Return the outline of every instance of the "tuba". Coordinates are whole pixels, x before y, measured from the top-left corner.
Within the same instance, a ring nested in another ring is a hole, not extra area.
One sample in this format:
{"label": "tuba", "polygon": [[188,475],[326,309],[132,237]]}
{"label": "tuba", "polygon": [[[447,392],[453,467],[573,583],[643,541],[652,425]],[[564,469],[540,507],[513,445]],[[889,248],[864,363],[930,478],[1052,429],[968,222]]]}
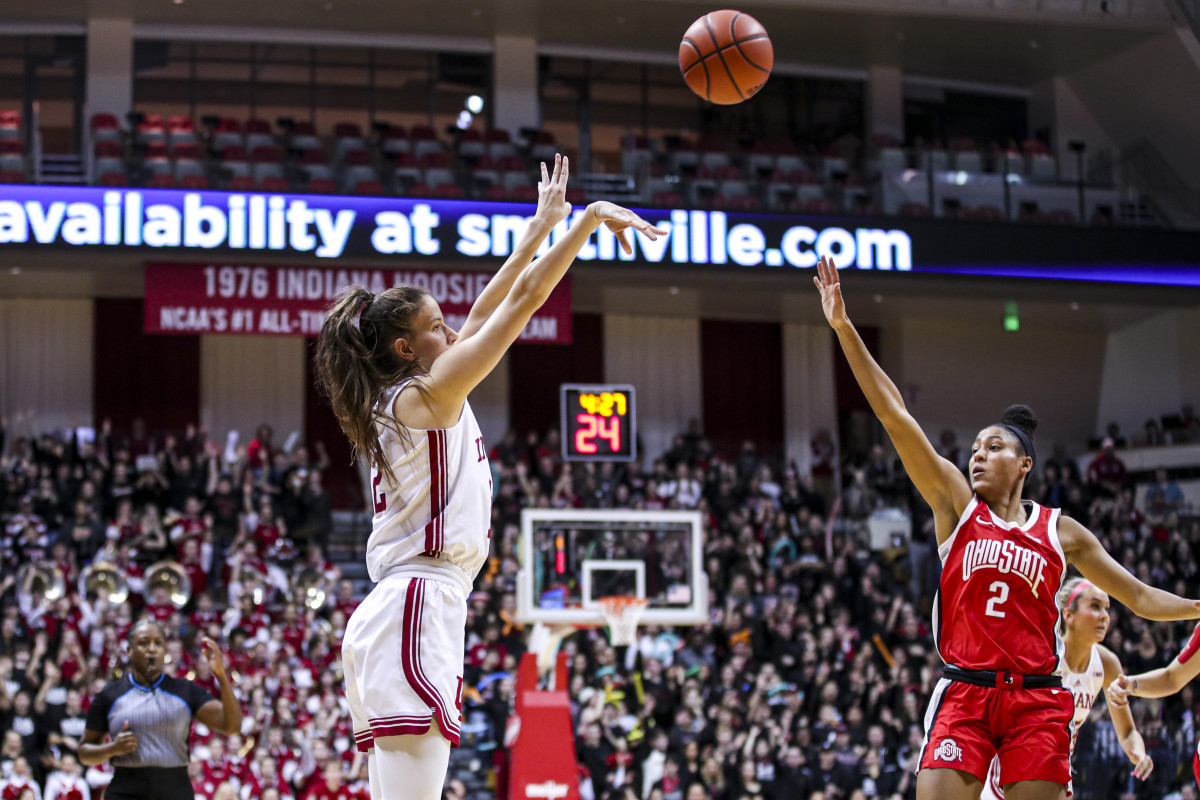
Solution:
{"label": "tuba", "polygon": [[291,602],[301,602],[306,608],[317,611],[324,607],[329,594],[329,582],[323,571],[311,566],[307,566],[293,575],[291,583]]}
{"label": "tuba", "polygon": [[176,609],[182,609],[189,602],[192,592],[191,582],[186,572],[179,563],[172,561],[160,561],[148,568],[145,574],[145,593],[146,597],[152,597],[156,588],[161,586],[166,588],[169,600]]}
{"label": "tuba", "polygon": [[79,587],[80,595],[86,597],[93,594],[98,597],[104,598],[110,606],[117,606],[125,603],[129,595],[129,586],[125,573],[112,563],[101,561],[93,564],[84,569],[79,578]]}
{"label": "tuba", "polygon": [[51,562],[27,562],[18,569],[16,586],[18,593],[31,596],[35,606],[46,605],[63,597],[66,592],[66,582],[61,568]]}

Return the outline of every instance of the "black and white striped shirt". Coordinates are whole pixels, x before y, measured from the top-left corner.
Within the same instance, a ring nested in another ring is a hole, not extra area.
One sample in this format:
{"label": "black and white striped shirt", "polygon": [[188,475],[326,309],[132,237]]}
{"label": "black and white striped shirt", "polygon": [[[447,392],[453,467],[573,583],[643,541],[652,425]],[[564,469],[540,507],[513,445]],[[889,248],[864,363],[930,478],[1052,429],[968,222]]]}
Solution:
{"label": "black and white striped shirt", "polygon": [[128,721],[132,732],[138,736],[138,746],[134,752],[111,758],[113,767],[187,767],[189,760],[188,747],[193,716],[202,706],[215,699],[209,692],[193,682],[185,679],[162,675],[150,686],[139,685],[133,678],[131,673],[109,684],[94,698],[87,715],[87,730],[110,734],[115,739]]}

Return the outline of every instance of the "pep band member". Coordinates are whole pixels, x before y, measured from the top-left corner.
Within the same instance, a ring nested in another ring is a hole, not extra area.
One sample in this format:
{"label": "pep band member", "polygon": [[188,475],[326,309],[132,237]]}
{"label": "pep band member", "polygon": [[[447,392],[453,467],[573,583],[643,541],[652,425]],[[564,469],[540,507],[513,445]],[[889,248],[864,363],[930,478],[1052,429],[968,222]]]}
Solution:
{"label": "pep band member", "polygon": [[[1020,497],[1036,458],[1033,436],[1037,421],[1029,407],[1012,405],[998,423],[982,428],[971,448],[969,482],[958,467],[940,456],[907,410],[899,391],[870,355],[846,313],[837,270],[831,258],[821,258],[815,278],[825,315],[835,332],[858,383],[894,445],[911,480],[933,511],[943,572],[934,608],[933,628],[937,649],[946,666],[931,698],[926,717],[926,736],[919,763],[917,795],[920,800],[977,800],[990,764],[997,755],[1007,800],[1056,800],[1065,796],[1070,777],[1069,757],[1074,707],[1072,694],[1062,688],[1063,644],[1056,627],[1060,615],[1056,600],[1067,564],[1073,562],[1088,580],[1139,615],[1151,619],[1186,619],[1200,617],[1200,601],[1190,601],[1141,583],[1110,557],[1093,534],[1075,520]],[[981,389],[991,394],[1004,387],[1002,374]]]}
{"label": "pep band member", "polygon": [[192,720],[196,719],[215,732],[230,735],[241,732],[242,712],[228,677],[220,649],[212,639],[203,639],[204,653],[221,689],[221,700],[214,699],[204,688],[189,680],[163,674],[166,639],[162,628],[153,619],[136,622],[129,634],[129,670],[124,677],[107,685],[94,699],[88,711],[84,735],[78,751],[80,762],[89,766],[112,760],[114,776],[105,793],[106,800],[195,800],[187,770]]}
{"label": "pep band member", "polygon": [[630,227],[650,237],[664,234],[629,211],[607,202],[595,202],[538,260],[533,258],[548,233],[573,210],[565,198],[569,164],[557,156],[552,177],[543,163],[537,212],[514,252],[477,298],[460,332],[447,325],[435,300],[421,288],[400,285],[375,295],[360,287],[349,287],[328,314],[317,342],[317,377],[355,451],[371,461],[374,516],[366,554],[369,576],[378,583],[348,622],[342,649],[346,688],[358,749],[369,752],[370,793],[374,800],[440,800],[451,746],[459,741],[467,595],[490,550],[491,473],[483,439],[466,396],[490,373],[550,294],[596,228],[603,224],[617,235],[627,253],[633,251],[624,231]]}
{"label": "pep band member", "polygon": [[[1117,655],[1101,644],[1109,627],[1109,598],[1086,579],[1075,577],[1065,582],[1058,594],[1061,611],[1059,630],[1064,642],[1063,685],[1074,696],[1073,732],[1071,738],[1071,751],[1073,755],[1080,727],[1087,721],[1096,697],[1121,674],[1121,665]],[[1149,776],[1154,766],[1127,705],[1109,703],[1110,717],[1117,739],[1133,766],[1133,776],[1144,780]],[[998,759],[993,759],[980,800],[1001,800],[1005,797]]]}

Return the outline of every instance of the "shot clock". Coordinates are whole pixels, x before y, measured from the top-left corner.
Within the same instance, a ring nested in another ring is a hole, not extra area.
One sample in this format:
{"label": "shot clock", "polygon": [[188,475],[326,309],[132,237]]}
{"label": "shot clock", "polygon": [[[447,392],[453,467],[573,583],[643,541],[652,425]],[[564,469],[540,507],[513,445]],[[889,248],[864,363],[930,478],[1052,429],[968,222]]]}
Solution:
{"label": "shot clock", "polygon": [[630,385],[598,384],[563,384],[561,388],[561,436],[564,461],[634,461],[637,456],[634,387]]}

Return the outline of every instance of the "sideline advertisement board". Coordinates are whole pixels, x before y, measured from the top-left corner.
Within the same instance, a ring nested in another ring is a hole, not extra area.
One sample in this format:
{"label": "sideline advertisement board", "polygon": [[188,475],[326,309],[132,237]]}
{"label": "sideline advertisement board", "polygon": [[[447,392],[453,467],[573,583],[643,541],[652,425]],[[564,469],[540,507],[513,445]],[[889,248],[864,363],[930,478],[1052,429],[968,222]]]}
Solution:
{"label": "sideline advertisement board", "polygon": [[[315,263],[387,258],[410,264],[490,262],[510,255],[535,209],[531,204],[401,198],[86,187],[0,185],[0,255],[29,248],[77,249],[81,253],[121,248],[134,253],[165,252],[210,256],[217,251],[239,261],[253,261],[255,254],[312,258]],[[832,256],[840,268],[871,270],[1200,286],[1200,257],[1195,232],[1028,225],[882,217],[810,216],[637,208],[640,215],[669,232],[654,242],[635,236],[634,254],[624,254],[612,232],[601,226],[578,253],[580,262],[627,263],[632,266],[742,270],[808,270],[824,255]],[[568,229],[565,220],[547,242],[547,246]]]}
{"label": "sideline advertisement board", "polygon": [[[314,337],[319,333],[327,308],[345,285],[358,284],[377,294],[400,282],[425,288],[438,303],[448,325],[460,330],[476,298],[494,273],[479,271],[418,270],[256,265],[151,263],[146,265],[144,328],[147,333],[184,334],[270,334]],[[569,344],[572,337],[570,276],[565,276],[520,336],[519,342]]]}

